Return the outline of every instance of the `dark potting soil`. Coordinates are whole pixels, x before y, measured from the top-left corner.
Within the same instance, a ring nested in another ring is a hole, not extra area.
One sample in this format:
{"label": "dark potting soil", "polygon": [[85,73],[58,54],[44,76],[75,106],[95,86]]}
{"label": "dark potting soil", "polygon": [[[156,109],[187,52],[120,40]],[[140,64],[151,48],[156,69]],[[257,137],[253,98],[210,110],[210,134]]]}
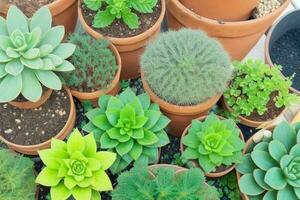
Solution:
{"label": "dark potting soil", "polygon": [[282,71],[283,75],[287,76],[291,76],[295,73],[292,86],[293,87],[298,90],[300,90],[300,29],[294,29],[287,32],[287,33],[282,36],[276,41],[275,42],[270,50],[270,56],[273,63],[277,64],[282,66]]}
{"label": "dark potting soil", "polygon": [[115,20],[110,26],[103,28],[97,29],[92,26],[94,17],[96,15],[97,11],[93,11],[87,8],[84,3],[81,3],[81,5],[83,16],[87,24],[95,30],[105,36],[121,38],[123,38],[135,36],[144,32],[151,28],[156,22],[158,19],[161,13],[161,2],[162,1],[158,0],[157,4],[153,9],[153,13],[148,14],[140,13],[133,11],[138,16],[140,24],[139,28],[135,29],[131,29],[120,19]]}
{"label": "dark potting soil", "polygon": [[0,135],[9,141],[17,144],[26,145],[32,145],[41,143],[46,141],[58,134],[60,130],[64,127],[68,119],[70,110],[70,105],[68,95],[65,90],[60,91],[54,91],[49,99],[41,107],[33,109],[19,109],[6,103],[4,104],[0,104]]}

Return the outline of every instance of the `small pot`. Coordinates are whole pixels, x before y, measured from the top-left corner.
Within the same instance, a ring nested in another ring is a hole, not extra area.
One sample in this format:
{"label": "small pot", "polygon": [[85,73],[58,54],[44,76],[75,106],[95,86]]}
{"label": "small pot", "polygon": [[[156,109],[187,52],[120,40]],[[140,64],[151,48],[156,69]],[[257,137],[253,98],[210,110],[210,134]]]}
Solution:
{"label": "small pot", "polygon": [[111,83],[111,84],[107,89],[95,91],[96,92],[80,92],[73,89],[71,89],[71,94],[82,102],[87,101],[92,101],[95,105],[98,100],[100,96],[107,94],[112,95],[117,95],[120,89],[120,84],[119,84],[121,69],[121,58],[116,48],[112,43],[110,46],[110,48],[113,52],[116,58],[117,63],[118,67],[118,70],[115,76],[115,77]]}
{"label": "small pot", "polygon": [[[121,79],[132,79],[136,78],[140,76],[140,65],[139,61],[140,57],[149,41],[157,37],[160,32],[161,24],[163,20],[165,13],[166,8],[165,4],[165,0],[161,0],[162,7],[160,16],[156,22],[151,28],[144,32],[136,36],[124,38],[107,37],[116,47],[120,54],[122,62],[122,66]],[[79,19],[85,31],[96,39],[103,37],[101,34],[92,29],[84,20],[81,8],[81,4],[82,0],[78,0],[78,7]]]}
{"label": "small pot", "polygon": [[[206,18],[198,15],[193,12],[180,3],[179,0],[167,0],[167,17],[170,29],[174,29],[177,30],[184,27],[195,29],[201,29],[206,32],[207,32],[209,36],[217,38],[221,42],[228,53],[229,53],[233,60],[242,60],[249,52],[255,45],[261,37],[271,25],[274,21],[285,9],[289,4],[291,0],[286,0],[282,6],[270,14],[261,18],[256,19],[237,22],[223,22],[216,20]],[[201,0],[204,1],[212,1],[210,0]]]}
{"label": "small pot", "polygon": [[[204,172],[206,177],[215,178],[221,177],[229,173],[234,169],[236,165],[235,164],[228,167],[222,171],[220,172],[212,172],[208,173]],[[181,137],[180,144],[180,150],[182,155],[183,151],[184,153],[185,147],[182,141],[183,141],[183,137],[188,134],[188,130],[190,129],[191,125],[189,125],[184,131]],[[202,169],[200,165],[194,160],[190,160],[195,167]],[[206,119],[207,117],[208,116],[203,116],[199,118],[196,120],[202,121]],[[240,137],[244,142],[244,138],[241,130],[237,127],[240,131]],[[225,120],[225,118],[221,116],[218,116],[219,119],[224,120]]]}
{"label": "small pot", "polygon": [[21,102],[15,101],[7,102],[11,105],[18,108],[23,109],[32,109],[37,108],[39,107],[47,101],[50,97],[53,91],[52,89],[47,89],[49,90],[46,90],[39,100],[37,102],[25,101]]}
{"label": "small pot", "polygon": [[[16,144],[9,141],[0,136],[0,140],[1,140],[11,149],[18,152],[28,155],[38,155],[38,151],[41,150],[48,148],[51,146],[51,139],[42,143],[34,145],[30,145],[30,146]],[[64,140],[67,136],[72,130],[74,126],[76,118],[76,113],[75,106],[73,100],[73,98],[70,91],[67,87],[64,87],[68,95],[70,102],[70,111],[68,119],[64,127],[63,128],[54,138],[62,140]]]}
{"label": "small pot", "polygon": [[259,2],[259,0],[227,0],[225,4],[223,0],[180,0],[181,3],[186,7],[200,16],[206,17],[206,18],[219,20],[226,21],[244,21],[249,19],[251,15],[253,10],[255,9]]}
{"label": "small pot", "polygon": [[171,119],[171,121],[169,125],[171,129],[170,134],[174,136],[179,137],[181,136],[185,128],[190,124],[192,120],[197,118],[201,116],[207,115],[210,110],[217,102],[221,96],[222,95],[219,95],[215,96],[208,100],[202,103],[196,105],[190,106],[180,106],[169,103],[165,101],[156,95],[152,90],[146,81],[144,75],[143,71],[141,71],[141,77],[144,89],[154,103],[157,103],[160,107],[162,111],[167,117]]}

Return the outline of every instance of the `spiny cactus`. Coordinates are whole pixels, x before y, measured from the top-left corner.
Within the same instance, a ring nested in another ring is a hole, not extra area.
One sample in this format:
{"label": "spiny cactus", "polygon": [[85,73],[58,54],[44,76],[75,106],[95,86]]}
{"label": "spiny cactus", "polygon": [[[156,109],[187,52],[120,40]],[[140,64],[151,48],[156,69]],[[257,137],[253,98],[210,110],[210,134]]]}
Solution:
{"label": "spiny cactus", "polygon": [[210,98],[225,91],[233,73],[233,67],[231,66],[230,59],[220,44],[215,40],[209,37],[204,32],[197,30],[183,29],[176,32],[172,31],[160,35],[158,39],[147,46],[145,51],[141,58],[141,67],[147,82],[151,88],[155,93],[166,101],[178,105],[193,105],[201,103]]}

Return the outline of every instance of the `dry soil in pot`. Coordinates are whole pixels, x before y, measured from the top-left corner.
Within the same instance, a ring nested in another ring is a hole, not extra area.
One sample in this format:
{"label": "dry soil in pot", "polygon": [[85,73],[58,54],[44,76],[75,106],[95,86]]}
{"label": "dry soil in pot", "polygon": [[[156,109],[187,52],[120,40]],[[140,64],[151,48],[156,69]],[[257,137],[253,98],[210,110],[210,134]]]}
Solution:
{"label": "dry soil in pot", "polygon": [[57,0],[8,0],[8,3],[14,4],[22,10],[26,16],[31,17],[32,14],[41,7],[42,7],[51,3]]}

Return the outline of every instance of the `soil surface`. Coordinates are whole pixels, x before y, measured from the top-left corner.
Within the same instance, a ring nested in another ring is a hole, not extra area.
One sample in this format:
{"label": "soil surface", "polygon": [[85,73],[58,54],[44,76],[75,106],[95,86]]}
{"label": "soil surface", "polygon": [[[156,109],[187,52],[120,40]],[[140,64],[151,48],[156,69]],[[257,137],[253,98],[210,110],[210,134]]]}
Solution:
{"label": "soil surface", "polygon": [[270,50],[270,56],[273,63],[277,64],[282,66],[282,73],[286,76],[292,76],[295,72],[295,75],[293,79],[293,83],[292,87],[293,87],[299,91],[300,89],[300,36],[300,28],[298,29],[294,29],[289,31],[285,34],[282,36],[276,41],[275,42]]}
{"label": "soil surface", "polygon": [[137,12],[132,9],[133,12],[137,15],[139,19],[140,25],[138,29],[129,29],[129,27],[124,23],[123,23],[122,19],[116,19],[110,26],[103,28],[97,29],[92,26],[94,17],[95,16],[97,12],[93,11],[89,9],[82,3],[81,5],[83,16],[83,17],[88,25],[96,31],[100,33],[105,36],[121,38],[123,38],[135,36],[144,32],[151,28],[156,22],[158,19],[161,13],[161,1],[159,0],[156,5],[153,9],[153,13],[148,14],[140,13]]}
{"label": "soil surface", "polygon": [[70,108],[69,99],[66,91],[62,90],[63,91],[54,91],[48,101],[38,108],[32,109],[19,109],[6,103],[4,104],[0,104],[0,135],[9,141],[17,144],[24,145],[32,145],[41,143],[46,141],[58,134],[65,125],[67,121],[69,116]]}

